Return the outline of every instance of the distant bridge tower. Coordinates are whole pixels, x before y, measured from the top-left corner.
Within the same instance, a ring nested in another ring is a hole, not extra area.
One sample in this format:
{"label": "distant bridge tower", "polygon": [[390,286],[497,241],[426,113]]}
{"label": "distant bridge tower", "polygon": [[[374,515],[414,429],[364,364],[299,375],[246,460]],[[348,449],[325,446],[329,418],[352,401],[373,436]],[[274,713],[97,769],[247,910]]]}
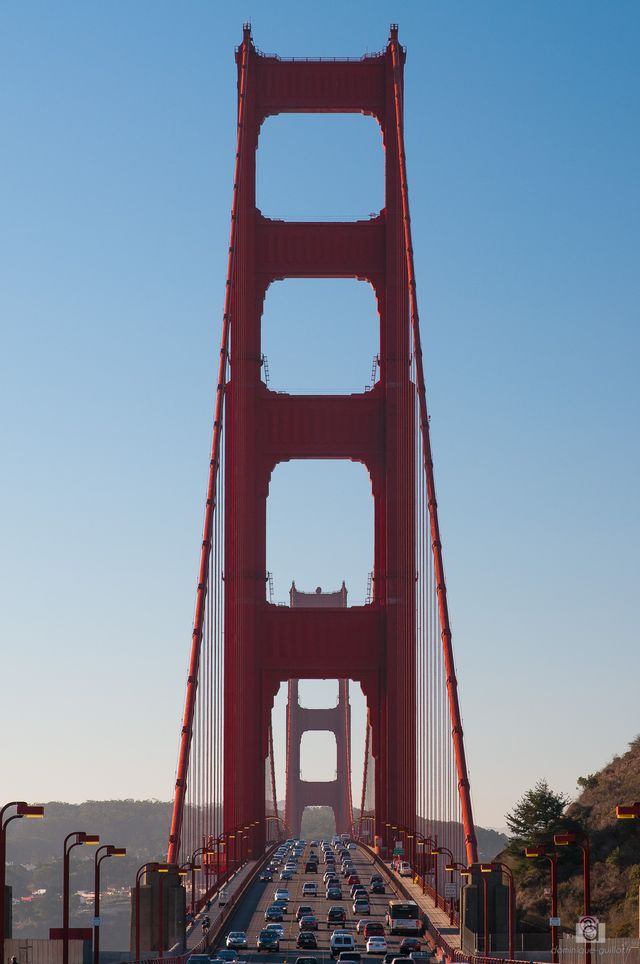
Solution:
{"label": "distant bridge tower", "polygon": [[[301,833],[302,816],[306,806],[327,806],[333,809],[336,825],[336,833],[351,832],[352,824],[350,726],[349,681],[345,679],[338,680],[339,692],[337,707],[313,709],[302,707],[299,702],[299,679],[289,679],[288,684],[286,766],[285,822],[290,833],[299,837]],[[302,735],[310,731],[327,731],[334,734],[337,748],[337,770],[336,779],[328,781],[306,781],[301,779],[300,762],[300,751]],[[292,608],[322,609],[331,608],[347,608],[347,590],[343,581],[340,591],[324,594],[319,587],[312,593],[300,592],[293,582],[290,591],[290,604]]]}

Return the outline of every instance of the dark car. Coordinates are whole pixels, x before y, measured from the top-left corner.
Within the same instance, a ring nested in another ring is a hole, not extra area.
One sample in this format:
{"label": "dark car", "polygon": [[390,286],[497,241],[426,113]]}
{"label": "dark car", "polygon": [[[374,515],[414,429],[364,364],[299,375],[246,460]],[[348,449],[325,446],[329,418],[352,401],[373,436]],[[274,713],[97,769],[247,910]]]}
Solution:
{"label": "dark car", "polygon": [[361,958],[361,954],[356,951],[344,951],[340,953],[338,958],[338,962],[350,962],[350,964],[360,964]]}
{"label": "dark car", "polygon": [[269,951],[274,951],[278,952],[280,946],[278,937],[276,933],[269,930],[265,929],[260,931],[257,941],[257,947],[258,951],[264,950]]}
{"label": "dark car", "polygon": [[259,880],[265,882],[272,882],[273,878],[273,877],[271,873],[267,871],[263,871],[259,876]]}
{"label": "dark car", "polygon": [[349,885],[360,884],[361,882],[358,874],[351,874],[348,879],[348,883]]}
{"label": "dark car", "polygon": [[318,873],[318,866],[317,862],[311,861],[307,861],[305,865],[305,873]]}
{"label": "dark car", "polygon": [[299,921],[303,916],[313,914],[313,907],[310,905],[299,905],[296,910],[296,920]]}
{"label": "dark car", "polygon": [[372,894],[385,894],[385,888],[384,883],[380,881],[377,881],[371,884],[370,890]]}
{"label": "dark car", "polygon": [[342,907],[334,906],[329,909],[327,915],[327,922],[328,926],[337,923],[346,923],[346,911]]}
{"label": "dark car", "polygon": [[317,939],[315,934],[311,931],[301,931],[298,935],[296,941],[296,947],[306,949],[317,949]]}
{"label": "dark car", "polygon": [[406,937],[401,941],[399,950],[401,955],[406,956],[410,955],[413,952],[419,952],[421,949],[421,943],[419,939],[411,937]]}
{"label": "dark car", "polygon": [[342,900],[343,895],[341,887],[336,887],[332,886],[327,889],[326,894],[326,899],[331,900]]}
{"label": "dark car", "polygon": [[350,891],[351,897],[353,900],[356,895],[362,895],[367,900],[367,893],[366,889],[363,885],[359,884],[353,884]]}
{"label": "dark car", "polygon": [[303,957],[301,956],[296,958],[295,964],[318,964],[317,958],[313,957]]}
{"label": "dark car", "polygon": [[283,922],[283,912],[281,907],[276,905],[270,905],[266,910],[264,916],[265,921],[278,922]]}
{"label": "dark car", "polygon": [[232,949],[224,949],[216,950],[215,955],[217,959],[229,962],[229,964],[233,964],[239,960],[239,957],[237,951]]}
{"label": "dark car", "polygon": [[313,931],[318,929],[318,921],[315,915],[309,914],[301,917],[299,921],[299,925],[300,931]]}

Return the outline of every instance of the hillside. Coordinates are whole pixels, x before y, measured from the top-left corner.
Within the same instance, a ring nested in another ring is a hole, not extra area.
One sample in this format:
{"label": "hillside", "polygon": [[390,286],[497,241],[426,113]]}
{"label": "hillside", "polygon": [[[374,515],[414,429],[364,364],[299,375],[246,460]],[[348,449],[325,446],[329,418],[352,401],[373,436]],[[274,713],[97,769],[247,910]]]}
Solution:
{"label": "hillside", "polygon": [[[591,843],[591,878],[592,912],[606,923],[608,937],[638,936],[638,900],[640,881],[640,820],[617,820],[615,814],[616,804],[640,801],[640,737],[636,737],[624,755],[615,757],[600,772],[581,778],[582,794],[566,808],[564,824],[581,828],[589,835]],[[513,867],[518,879],[517,902],[523,917],[539,928],[545,927],[549,912],[549,901],[544,895],[544,889],[549,887],[548,863],[543,860],[528,860],[507,850],[499,857]],[[582,913],[583,897],[581,851],[575,846],[562,851],[558,861],[558,894],[559,912],[565,928],[571,930]]]}

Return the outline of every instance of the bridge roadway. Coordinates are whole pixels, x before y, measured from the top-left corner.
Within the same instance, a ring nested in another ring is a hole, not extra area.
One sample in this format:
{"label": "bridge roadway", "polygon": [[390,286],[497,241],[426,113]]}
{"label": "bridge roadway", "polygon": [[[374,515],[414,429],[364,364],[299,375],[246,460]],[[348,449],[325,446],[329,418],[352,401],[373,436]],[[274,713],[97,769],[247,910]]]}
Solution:
{"label": "bridge roadway", "polygon": [[[280,881],[279,876],[283,865],[274,874],[272,883],[256,881],[251,885],[242,902],[230,919],[216,948],[209,947],[210,956],[215,958],[215,950],[224,948],[226,935],[231,931],[246,931],[249,948],[239,952],[240,963],[265,964],[268,960],[272,964],[294,964],[297,957],[314,957],[319,964],[331,964],[329,941],[334,929],[344,927],[354,936],[356,947],[365,960],[366,948],[362,934],[356,933],[357,920],[363,918],[354,916],[350,896],[350,887],[341,875],[339,861],[337,871],[343,882],[343,901],[326,900],[323,876],[328,868],[323,861],[321,847],[312,848],[321,857],[317,874],[304,872],[306,857],[312,849],[307,842],[303,856],[299,859],[297,871],[291,881]],[[267,906],[273,902],[275,889],[287,887],[290,894],[288,911],[283,921],[285,935],[278,952],[257,952],[257,940],[260,930],[267,926],[264,917]],[[370,874],[381,871],[385,885],[385,895],[369,894],[371,914],[367,919],[383,922],[389,899],[403,896],[396,890],[392,876],[375,868],[371,859],[359,846],[351,852],[356,874],[369,891]],[[320,924],[317,933],[318,950],[296,949],[296,938],[299,932],[296,911],[299,904],[310,905]],[[326,925],[327,910],[333,905],[345,908],[347,918],[346,924]],[[388,950],[398,952],[402,937],[385,933]],[[303,886],[305,882],[316,882],[318,897],[302,896]],[[382,960],[382,955],[371,955],[369,960],[374,964]],[[432,950],[421,938],[421,950]]]}

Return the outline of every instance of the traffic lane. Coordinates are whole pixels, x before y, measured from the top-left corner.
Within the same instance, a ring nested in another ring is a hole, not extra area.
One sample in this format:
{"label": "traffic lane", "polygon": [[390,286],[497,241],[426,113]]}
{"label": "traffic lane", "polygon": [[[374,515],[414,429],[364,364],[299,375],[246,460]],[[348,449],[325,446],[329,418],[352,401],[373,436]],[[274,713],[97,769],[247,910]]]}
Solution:
{"label": "traffic lane", "polygon": [[[298,956],[314,956],[320,964],[328,964],[330,957],[329,940],[337,925],[327,925],[326,917],[329,907],[336,905],[344,908],[347,916],[346,929],[353,935],[358,951],[365,952],[365,938],[355,930],[358,918],[354,916],[350,896],[350,886],[342,875],[338,864],[337,873],[341,880],[344,897],[342,901],[326,901],[323,876],[328,868],[325,863],[320,862],[317,874],[307,873],[303,870],[309,850],[308,846],[298,865],[299,869],[291,881],[279,881],[279,870],[272,883],[257,883],[250,889],[246,900],[234,915],[224,933],[220,946],[224,946],[224,939],[230,930],[246,930],[250,949],[240,954],[243,961],[262,964],[267,961],[277,964],[281,961],[294,962]],[[288,913],[284,917],[283,923],[285,934],[280,943],[280,952],[257,952],[256,945],[259,932],[265,927],[264,913],[269,904],[273,902],[275,890],[280,887],[286,887],[290,894]],[[295,914],[299,904],[310,905],[319,922],[319,928],[316,934],[318,949],[308,951],[296,948],[295,944],[299,929]],[[384,895],[369,895],[371,913],[367,919],[383,922],[389,900],[399,895],[391,878],[384,874],[386,891]],[[371,874],[378,872],[374,862],[366,853],[358,848],[351,852],[355,871],[368,890]],[[302,892],[305,882],[315,882],[319,891],[316,897],[304,896]],[[386,935],[389,951],[397,951],[403,937]],[[372,956],[372,962],[376,962],[376,956]]]}
{"label": "traffic lane", "polygon": [[266,891],[272,888],[271,884],[256,880],[247,890],[244,898],[233,912],[224,929],[217,947],[221,948],[226,947],[226,937],[230,931],[243,931],[248,932],[260,906],[266,901]]}

